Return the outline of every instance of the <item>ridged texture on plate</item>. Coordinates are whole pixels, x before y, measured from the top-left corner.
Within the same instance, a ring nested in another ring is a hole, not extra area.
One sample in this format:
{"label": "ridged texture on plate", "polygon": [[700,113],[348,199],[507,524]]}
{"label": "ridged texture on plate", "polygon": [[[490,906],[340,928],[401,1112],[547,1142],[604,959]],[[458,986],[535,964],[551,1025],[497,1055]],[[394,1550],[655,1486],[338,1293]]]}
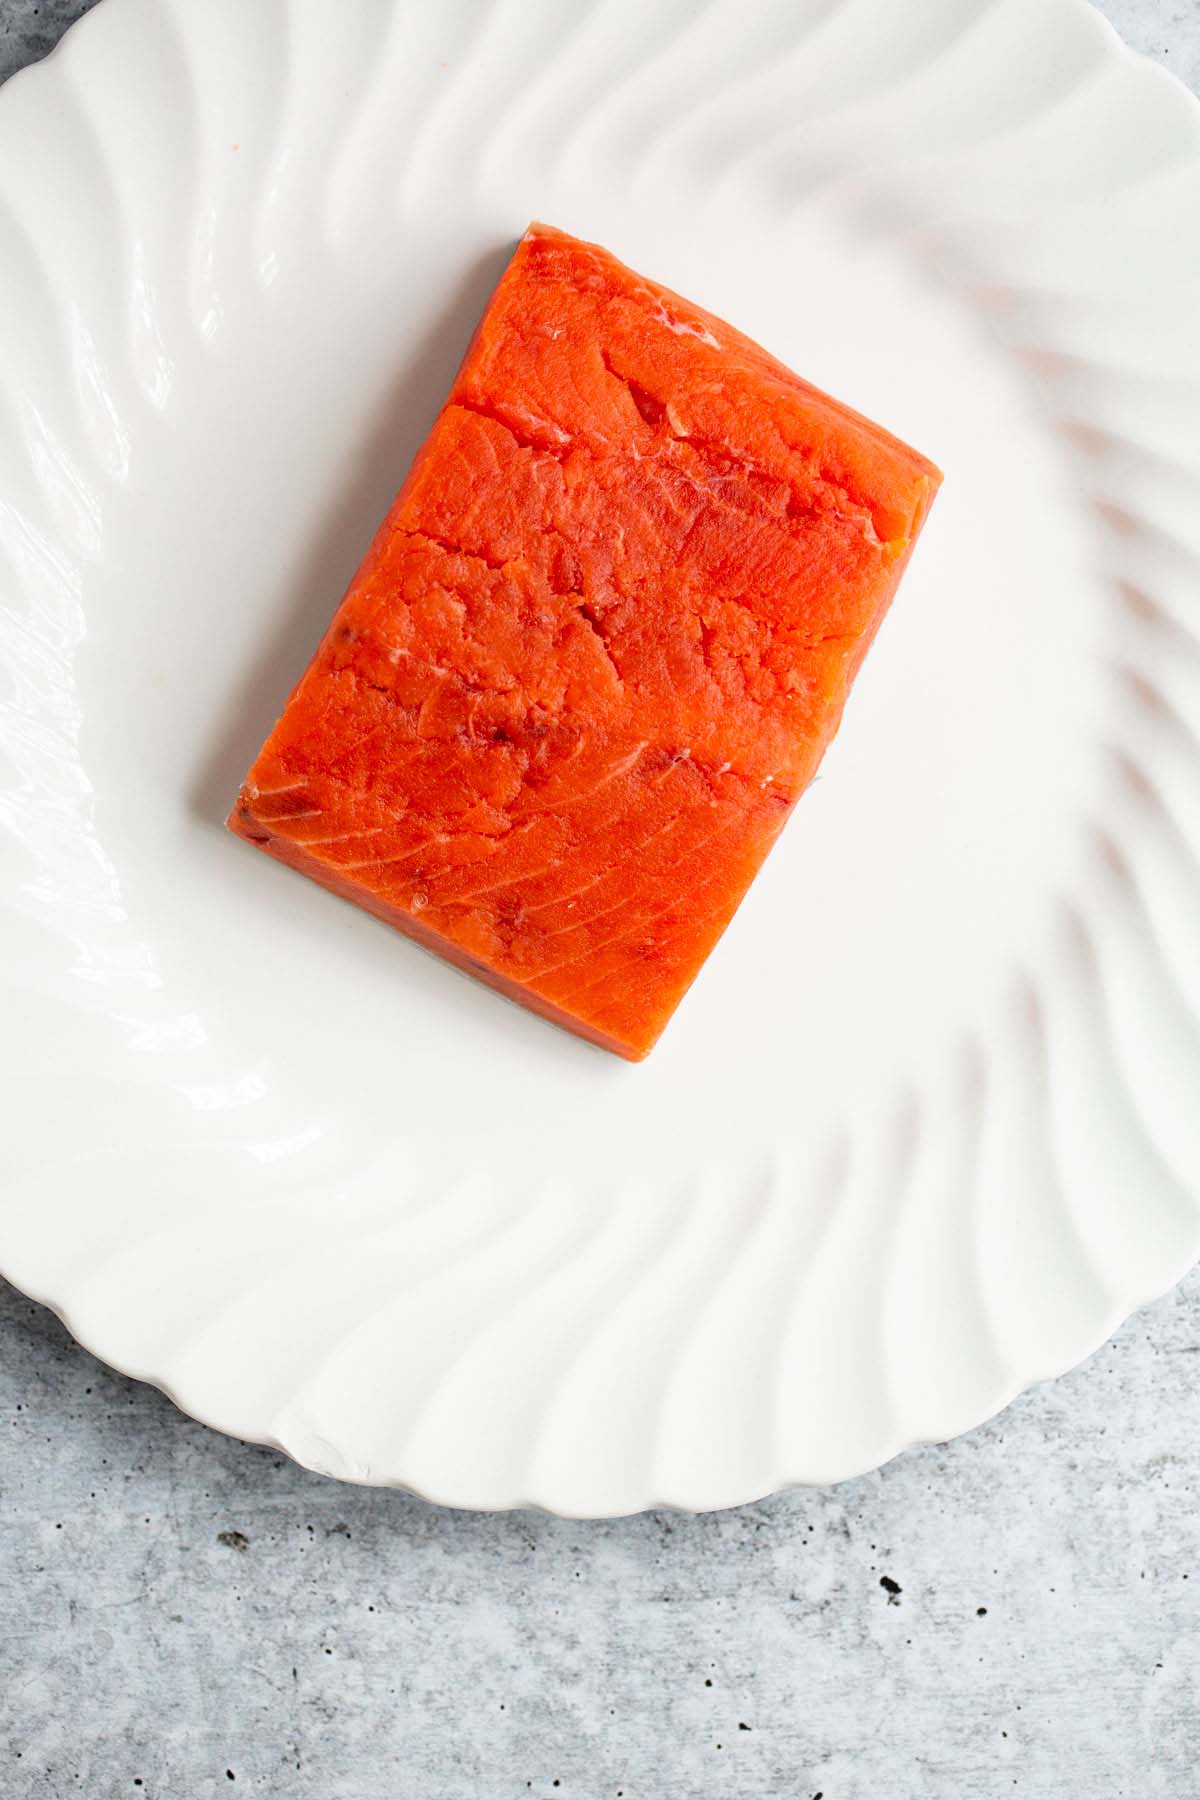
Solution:
{"label": "ridged texture on plate", "polygon": [[[7,1129],[0,1147],[0,1265],[108,1359],[163,1386],[196,1415],[348,1479],[407,1485],[463,1506],[530,1503],[579,1514],[734,1503],[791,1482],[833,1480],[878,1463],[909,1442],[957,1433],[1096,1346],[1126,1312],[1176,1279],[1200,1247],[1200,110],[1179,85],[1128,54],[1082,0],[806,0],[747,8],[730,0],[413,3],[349,0],[336,14],[299,0],[105,0],[45,66],[15,79],[0,98],[0,856]],[[633,1166],[617,1188],[492,1165],[468,1143],[449,1143],[437,1181],[407,1166],[402,1137],[355,1163],[355,1106],[331,1084],[304,1102],[246,1045],[224,1041],[156,941],[153,909],[129,901],[105,828],[108,718],[83,707],[80,669],[107,627],[92,584],[155,462],[189,434],[208,358],[276,329],[270,298],[315,254],[348,273],[379,234],[435,232],[447,208],[468,204],[504,238],[508,197],[550,170],[560,224],[591,194],[736,206],[774,243],[829,204],[958,294],[1025,389],[1095,518],[1092,549],[1107,565],[1106,710],[1087,749],[1106,770],[1103,802],[1077,820],[1086,851],[993,1005],[883,1091],[848,1096],[817,1142],[776,1121],[770,1142],[664,1179]]]}

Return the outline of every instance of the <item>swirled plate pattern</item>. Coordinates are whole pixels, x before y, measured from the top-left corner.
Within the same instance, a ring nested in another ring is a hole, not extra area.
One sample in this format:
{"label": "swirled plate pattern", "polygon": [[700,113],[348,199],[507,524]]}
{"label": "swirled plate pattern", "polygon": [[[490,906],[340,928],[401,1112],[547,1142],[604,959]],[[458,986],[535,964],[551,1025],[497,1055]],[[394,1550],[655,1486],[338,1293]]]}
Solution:
{"label": "swirled plate pattern", "polygon": [[[108,1361],[164,1387],[191,1414],[343,1479],[401,1485],[459,1505],[611,1515],[658,1504],[704,1509],[872,1468],[910,1442],[951,1437],[1083,1356],[1200,1252],[1200,108],[1178,83],[1130,54],[1082,0],[568,0],[103,0],[47,62],[0,95],[0,930],[5,1125],[0,1150],[0,1267]],[[655,1057],[631,1069],[547,1029],[221,833],[228,802],[421,439],[511,242],[534,215],[601,242],[755,335],[789,363],[925,449],[948,474],[942,498],[826,768]]]}

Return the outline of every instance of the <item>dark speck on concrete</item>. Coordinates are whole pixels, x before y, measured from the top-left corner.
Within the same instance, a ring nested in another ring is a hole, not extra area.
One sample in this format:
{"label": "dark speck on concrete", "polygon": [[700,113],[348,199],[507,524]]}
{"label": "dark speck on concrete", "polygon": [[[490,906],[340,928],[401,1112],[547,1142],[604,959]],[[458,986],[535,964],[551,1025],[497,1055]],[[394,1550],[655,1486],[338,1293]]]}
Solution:
{"label": "dark speck on concrete", "polygon": [[899,1597],[902,1592],[901,1585],[888,1575],[884,1575],[880,1579],[879,1585],[885,1590],[888,1596],[888,1604],[899,1604]]}

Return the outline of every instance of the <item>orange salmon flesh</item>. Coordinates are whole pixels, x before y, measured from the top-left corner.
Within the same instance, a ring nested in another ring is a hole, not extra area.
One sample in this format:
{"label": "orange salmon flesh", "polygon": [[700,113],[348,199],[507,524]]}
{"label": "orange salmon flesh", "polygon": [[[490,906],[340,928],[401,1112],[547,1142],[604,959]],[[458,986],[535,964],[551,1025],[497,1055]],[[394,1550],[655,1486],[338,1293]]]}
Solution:
{"label": "orange salmon flesh", "polygon": [[805,383],[746,337],[588,243],[535,223],[520,243],[487,307],[447,400],[307,670],[250,771],[228,823],[231,830],[558,1025],[630,1060],[645,1058],[722,933],[834,737],[853,678],[884,615],[942,477],[931,462],[864,418]]}

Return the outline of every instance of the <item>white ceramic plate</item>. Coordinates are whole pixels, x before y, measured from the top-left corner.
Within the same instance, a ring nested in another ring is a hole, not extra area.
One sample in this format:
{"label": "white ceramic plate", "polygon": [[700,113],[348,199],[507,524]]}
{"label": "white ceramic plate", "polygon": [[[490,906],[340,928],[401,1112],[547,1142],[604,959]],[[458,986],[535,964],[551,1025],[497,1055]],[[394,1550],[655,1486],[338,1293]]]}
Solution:
{"label": "white ceramic plate", "polygon": [[[867,1469],[912,1441],[954,1435],[1096,1346],[1126,1312],[1177,1278],[1200,1245],[1200,108],[1174,81],[1128,54],[1083,0],[656,0],[256,0],[103,0],[47,65],[17,77],[0,97],[0,943],[4,998],[0,1266],[110,1362],[162,1385],[191,1413],[337,1476],[407,1486],[454,1504],[613,1514],[658,1502],[706,1508]],[[222,832],[229,801],[423,436],[510,243],[534,214],[592,238],[746,329],[797,368],[936,457],[946,487],[821,778],[652,1060],[626,1067],[505,1004]]]}

